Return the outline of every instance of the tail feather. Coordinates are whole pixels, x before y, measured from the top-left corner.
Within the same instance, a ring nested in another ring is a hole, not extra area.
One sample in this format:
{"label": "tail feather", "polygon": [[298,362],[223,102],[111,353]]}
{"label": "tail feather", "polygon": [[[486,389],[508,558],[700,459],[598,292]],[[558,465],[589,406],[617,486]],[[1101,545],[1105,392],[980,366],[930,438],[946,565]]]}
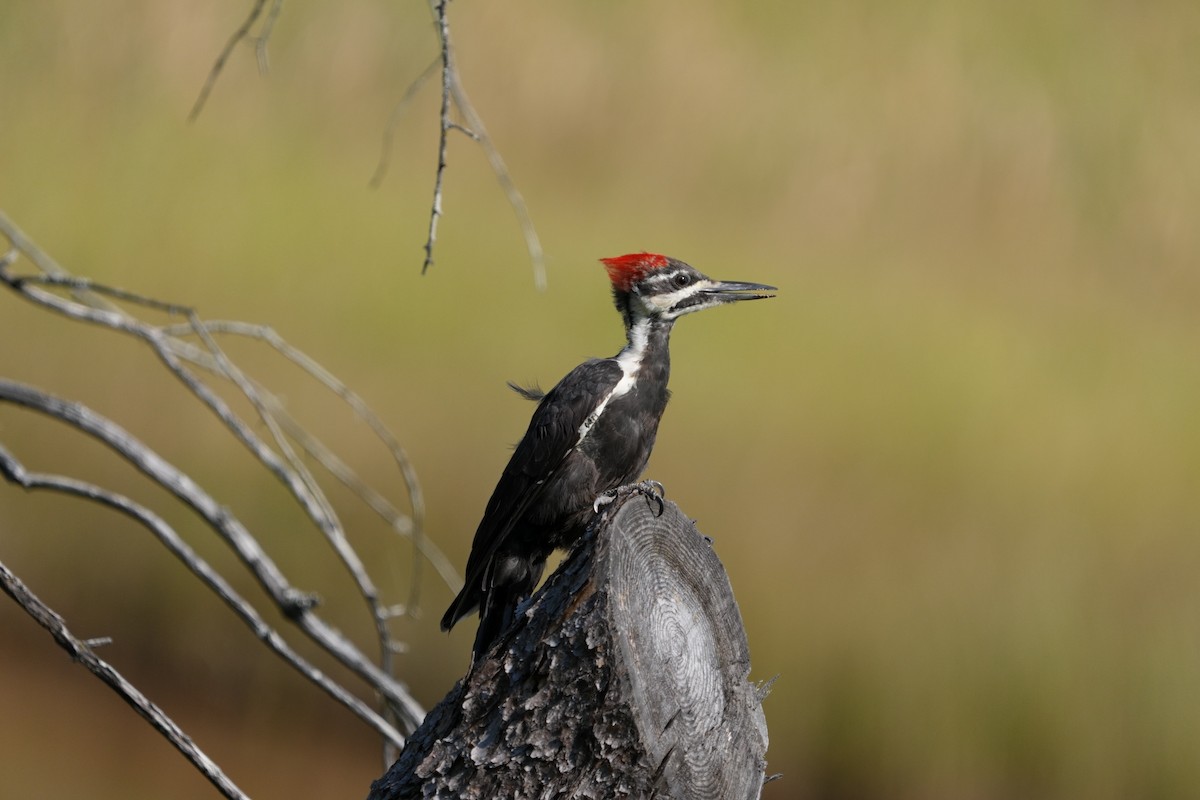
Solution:
{"label": "tail feather", "polygon": [[493,560],[480,581],[466,584],[448,608],[441,621],[441,630],[448,631],[461,619],[478,609],[480,618],[472,651],[472,663],[478,660],[513,623],[517,607],[532,594],[542,574],[545,562],[533,563],[521,558],[506,557]]}
{"label": "tail feather", "polygon": [[544,397],[546,393],[540,387],[535,384],[531,386],[523,386],[512,381],[508,381],[508,387],[525,399],[535,402],[540,402]]}
{"label": "tail feather", "polygon": [[441,620],[440,625],[442,631],[447,632],[453,628],[456,623],[469,614],[478,606],[478,599],[468,600],[468,589],[473,587],[464,586],[448,608]]}
{"label": "tail feather", "polygon": [[[475,663],[484,655],[510,626],[514,619],[516,607],[522,598],[516,597],[503,597],[497,598],[493,596],[486,611],[481,610],[480,619],[472,649],[471,662]],[[511,587],[501,587],[501,594],[509,594]]]}

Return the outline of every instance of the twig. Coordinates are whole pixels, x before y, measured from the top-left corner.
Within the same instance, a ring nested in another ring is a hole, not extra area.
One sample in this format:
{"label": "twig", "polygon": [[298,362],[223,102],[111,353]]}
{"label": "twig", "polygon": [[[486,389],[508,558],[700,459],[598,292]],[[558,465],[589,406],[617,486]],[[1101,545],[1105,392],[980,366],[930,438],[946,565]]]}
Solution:
{"label": "twig", "polygon": [[[441,85],[437,162],[422,274],[433,265],[440,219],[443,215],[443,200],[449,136],[451,131],[462,132],[483,148],[491,168],[517,218],[533,268],[535,286],[541,291],[547,284],[544,251],[524,198],[518,190],[498,149],[488,134],[480,117],[466,95],[455,61],[448,16],[448,0],[429,0],[439,43],[439,55],[408,86],[391,113],[383,133],[380,157],[369,183],[372,188],[380,186],[389,168],[396,130],[402,115],[416,94],[440,67]],[[235,47],[243,41],[253,44],[260,73],[266,74],[269,67],[267,45],[282,8],[283,0],[273,0],[257,36],[251,36],[251,30],[263,14],[267,0],[254,0],[251,10],[241,25],[236,29],[218,55],[188,117],[191,122],[198,117]],[[460,123],[451,118],[455,109],[464,120]]]}
{"label": "twig", "polygon": [[[7,449],[0,445],[0,475],[27,490],[50,490],[92,501],[124,514],[144,526],[178,559],[212,591],[249,627],[256,637],[299,672],[385,737],[399,746],[403,745],[404,737],[363,703],[297,653],[233,588],[228,582],[205,561],[159,516],[145,507],[124,496],[87,482],[61,476],[28,471]],[[0,379],[0,400],[20,402],[24,405],[36,402],[47,409],[62,401],[28,387]]]}
{"label": "twig", "polygon": [[[533,267],[535,286],[543,290],[547,284],[543,248],[523,197],[517,188],[499,151],[490,137],[482,120],[467,96],[456,65],[447,13],[449,0],[430,0],[440,47],[439,59],[411,84],[394,111],[384,136],[384,150],[371,185],[378,185],[386,168],[396,119],[413,94],[431,75],[437,64],[441,64],[441,98],[437,166],[427,239],[424,248],[426,253],[422,269],[423,275],[433,263],[433,252],[437,237],[438,222],[443,213],[442,207],[444,176],[447,165],[448,138],[451,131],[462,132],[481,146],[498,181],[517,217]],[[456,109],[464,122],[454,122],[451,109]]]}
{"label": "twig", "polygon": [[451,90],[455,69],[447,15],[447,7],[449,0],[434,0],[433,7],[441,50],[441,103],[439,140],[436,171],[432,204],[427,239],[424,247],[426,254],[422,269],[423,275],[433,263],[433,252],[436,241],[438,222],[442,213],[442,198],[448,139],[449,133],[454,128],[450,117],[451,103]]}
{"label": "twig", "polygon": [[268,74],[270,66],[267,45],[283,6],[283,0],[273,0],[272,6],[258,35],[251,40],[254,44],[256,60],[260,74],[264,76]]}
{"label": "twig", "polygon": [[522,195],[517,188],[500,153],[487,131],[481,118],[467,97],[459,76],[455,70],[451,89],[455,104],[470,130],[471,137],[481,145],[496,177],[517,217],[533,267],[536,289],[545,290],[547,282],[543,250],[537,232]]}
{"label": "twig", "polygon": [[[308,469],[300,460],[254,385],[225,356],[194,312],[189,311],[188,317],[192,329],[202,340],[224,375],[234,382],[245,397],[250,401],[270,431],[277,447],[283,454],[291,469],[306,490],[304,497],[296,496],[301,502],[310,497],[314,507],[310,514],[354,580],[360,595],[368,605],[380,645],[380,669],[392,675],[395,651],[389,628],[389,616],[380,602],[378,591],[357,554],[348,541],[336,513]],[[397,715],[403,719],[403,710],[395,709]]]}
{"label": "twig", "polygon": [[380,157],[373,175],[369,182],[370,187],[376,189],[380,186],[390,166],[391,155],[393,148],[396,131],[403,113],[417,93],[441,66],[442,62],[440,53],[409,85],[391,112],[383,133]]}
{"label": "twig", "polygon": [[[462,583],[454,566],[437,545],[424,535],[424,498],[414,467],[394,435],[360,397],[318,363],[288,343],[270,327],[235,321],[209,320],[198,323],[211,334],[235,335],[262,341],[303,370],[345,402],[369,427],[390,452],[404,480],[412,509],[411,517],[403,515],[384,497],[364,482],[319,440],[311,436],[288,415],[274,395],[259,388],[272,413],[292,438],[301,444],[305,451],[384,519],[394,531],[411,539],[417,553],[430,563],[450,588],[455,591]],[[179,341],[173,344],[179,355],[219,375],[219,370],[203,353],[185,342]],[[421,582],[421,558],[414,558],[409,600],[405,607],[411,611],[417,606]],[[171,337],[195,332],[191,324],[163,329]]]}
{"label": "twig", "polygon": [[[189,324],[165,328],[163,332],[170,336],[219,333],[236,334],[265,341],[286,358],[299,366],[340,397],[367,423],[390,450],[405,480],[413,510],[412,518],[405,518],[381,495],[368,486],[317,439],[311,436],[286,413],[276,397],[252,382],[252,388],[242,387],[244,392],[259,394],[259,411],[273,424],[278,423],[311,456],[385,519],[395,531],[412,539],[417,554],[412,561],[409,598],[405,606],[385,608],[378,605],[373,588],[364,588],[362,593],[370,604],[380,642],[380,667],[391,674],[393,656],[404,651],[403,645],[391,639],[387,627],[389,620],[401,614],[394,609],[402,607],[404,614],[414,614],[418,608],[422,577],[423,557],[428,559],[452,590],[462,585],[453,566],[441,551],[423,535],[424,502],[415,471],[400,445],[382,422],[356,394],[305,354],[289,345],[270,328],[232,321],[204,322],[193,318]],[[212,355],[177,340],[172,346],[178,355],[223,377],[230,377],[228,368],[220,365]],[[389,763],[396,757],[393,751],[384,757]],[[405,712],[400,712],[397,719],[405,720]]]}
{"label": "twig", "polygon": [[275,601],[285,616],[293,621],[324,649],[383,693],[405,711],[405,722],[410,732],[423,717],[423,712],[405,686],[367,659],[353,643],[318,617],[312,610],[315,598],[293,587],[272,559],[238,519],[189,477],[168,462],[123,428],[81,404],[52,396],[11,381],[0,379],[0,399],[50,416],[103,443],[194,511],[236,552],[262,586]]}
{"label": "twig", "polygon": [[[24,255],[45,275],[67,282],[74,277],[54,259],[39,247],[0,210],[0,232],[9,243],[9,247],[0,261],[0,275],[10,278],[9,270],[20,255]],[[79,302],[91,307],[115,312],[119,309],[107,300],[91,292],[75,286],[72,292],[72,297]]]}
{"label": "twig", "polygon": [[225,774],[179,727],[176,723],[109,664],[95,654],[87,642],[76,638],[68,629],[62,617],[47,606],[14,574],[0,562],[0,588],[45,629],[72,658],[109,686],[141,716],[157,730],[207,778],[222,795],[230,800],[248,800],[248,798]]}
{"label": "twig", "polygon": [[257,37],[250,37],[250,31],[262,14],[267,0],[254,0],[251,10],[244,21],[232,34],[218,55],[208,74],[188,117],[188,121],[194,121],[201,112],[235,47],[242,41],[252,42],[255,48],[256,58],[261,73],[265,73],[268,67],[267,52],[267,43],[282,7],[283,0],[273,0],[273,4]]}
{"label": "twig", "polygon": [[[392,614],[378,603],[375,590],[353,550],[349,548],[323,493],[299,462],[270,413],[271,402],[258,395],[256,387],[231,364],[208,337],[205,368],[217,367],[222,376],[234,382],[263,417],[285,457],[281,458],[206,385],[185,365],[180,348],[206,353],[168,333],[166,328],[149,324],[106,302],[74,302],[49,290],[59,286],[101,301],[106,295],[165,311],[186,313],[191,321],[190,331],[205,338],[202,324],[189,309],[102,286],[70,275],[55,264],[55,274],[21,276],[11,275],[12,257],[6,256],[0,264],[0,279],[26,299],[74,319],[90,322],[137,337],[149,344],[163,363],[291,492],[309,516],[328,537],[359,582],[360,592],[371,606],[379,640],[382,668],[366,658],[356,646],[310,611],[308,597],[292,589],[252,536],[201,490],[169,464],[122,446],[128,440],[104,436],[105,426],[81,427],[71,415],[72,408],[58,407],[52,414],[103,440],[202,515],[234,549],[287,615],[320,645],[377,688],[396,710],[406,730],[412,730],[424,714],[407,689],[390,674],[391,655],[396,649],[385,624]],[[0,212],[0,232],[8,238],[13,248],[26,254],[40,267],[40,260],[53,264]],[[405,482],[415,485],[409,466]]]}
{"label": "twig", "polygon": [[[200,338],[217,364],[221,373],[234,383],[255,409],[260,419],[267,427],[278,450],[283,456],[303,491],[297,493],[297,499],[312,504],[308,512],[355,581],[360,593],[366,601],[378,626],[383,618],[377,590],[357,554],[347,541],[344,529],[335,511],[308,468],[299,458],[256,387],[233,362],[227,358],[194,311],[188,310],[189,325]],[[389,634],[385,630],[380,634],[385,647]]]}

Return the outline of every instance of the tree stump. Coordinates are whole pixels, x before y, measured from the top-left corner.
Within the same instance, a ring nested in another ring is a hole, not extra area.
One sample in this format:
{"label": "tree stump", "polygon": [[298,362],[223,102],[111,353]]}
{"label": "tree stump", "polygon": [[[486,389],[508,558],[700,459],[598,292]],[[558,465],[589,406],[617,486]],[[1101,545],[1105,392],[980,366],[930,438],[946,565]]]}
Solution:
{"label": "tree stump", "polygon": [[761,703],[766,690],[747,681],[750,667],[746,637],[727,576],[710,543],[674,504],[636,493],[607,507],[554,575],[519,613],[513,626],[429,714],[386,774],[372,785],[369,800],[413,798],[758,798],[764,781],[767,731]]}

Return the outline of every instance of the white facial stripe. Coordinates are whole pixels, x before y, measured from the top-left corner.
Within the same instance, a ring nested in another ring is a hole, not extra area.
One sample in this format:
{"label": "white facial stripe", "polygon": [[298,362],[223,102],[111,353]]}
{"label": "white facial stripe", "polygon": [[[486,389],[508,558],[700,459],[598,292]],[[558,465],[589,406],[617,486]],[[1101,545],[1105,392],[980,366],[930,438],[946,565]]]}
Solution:
{"label": "white facial stripe", "polygon": [[[643,298],[643,302],[649,307],[661,313],[666,313],[677,304],[686,298],[713,287],[716,283],[707,279],[703,279],[673,292]],[[693,308],[686,309],[684,313],[704,307],[704,304]]]}

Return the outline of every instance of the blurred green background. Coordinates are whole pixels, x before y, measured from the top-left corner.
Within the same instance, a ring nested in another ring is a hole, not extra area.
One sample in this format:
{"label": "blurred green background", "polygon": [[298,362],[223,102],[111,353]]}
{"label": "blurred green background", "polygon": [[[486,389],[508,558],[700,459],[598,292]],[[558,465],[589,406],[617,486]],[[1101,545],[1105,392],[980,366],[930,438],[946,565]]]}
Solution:
{"label": "blurred green background", "polygon": [[[461,564],[480,511],[531,409],[503,381],[551,383],[585,356],[613,354],[622,342],[597,258],[645,248],[681,257],[715,277],[777,284],[778,299],[682,321],[674,341],[673,399],[649,472],[716,543],[745,617],[757,680],[780,676],[765,706],[771,737],[768,798],[1179,798],[1200,796],[1200,224],[1200,7],[1193,2],[764,2],[454,3],[451,10],[463,80],[525,196],[548,253],[548,290],[537,292],[516,222],[478,147],[454,137],[435,268],[419,275],[435,159],[438,92],[428,85],[399,124],[392,170],[380,191],[367,188],[391,107],[437,52],[423,2],[286,3],[270,47],[272,72],[261,79],[249,47],[239,47],[198,122],[184,119],[212,61],[250,2],[0,2],[0,207],[74,273],[196,307],[206,316],[266,322],[365,396],[406,445],[424,483],[431,536]],[[374,737],[270,656],[137,527],[101,510],[0,485],[0,557],[84,636],[115,636],[104,652],[255,797],[360,797],[382,769]],[[272,483],[135,342],[46,315],[7,293],[0,297],[0,374],[88,402],[191,472],[257,532],[297,583],[329,598],[328,617],[354,634],[366,623],[328,549]],[[215,792],[150,730],[7,601],[0,604],[0,794],[5,797],[210,798]],[[0,440],[30,466],[101,480],[156,507],[218,567],[239,570],[212,535],[108,454],[31,415],[0,406]],[[350,416],[259,346],[230,347],[399,502],[404,496],[385,454]],[[399,670],[428,708],[464,670],[471,632],[436,632],[450,589],[427,580],[421,618],[396,625],[411,648]],[[393,601],[407,592],[409,550],[361,513],[345,519]]]}

